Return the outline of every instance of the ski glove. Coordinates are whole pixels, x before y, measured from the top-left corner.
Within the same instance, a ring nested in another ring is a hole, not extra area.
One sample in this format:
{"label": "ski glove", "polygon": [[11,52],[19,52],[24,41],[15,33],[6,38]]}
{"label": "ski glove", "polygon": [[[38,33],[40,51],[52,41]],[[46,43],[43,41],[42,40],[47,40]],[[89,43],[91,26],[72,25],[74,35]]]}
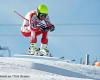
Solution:
{"label": "ski glove", "polygon": [[55,26],[52,24],[48,24],[50,25],[46,25],[49,27],[50,31],[51,32],[55,30]]}
{"label": "ski glove", "polygon": [[48,26],[44,25],[40,26],[41,30],[44,31],[49,31],[50,29],[50,32],[54,31],[55,29],[54,25],[50,24],[51,25],[46,25]]}

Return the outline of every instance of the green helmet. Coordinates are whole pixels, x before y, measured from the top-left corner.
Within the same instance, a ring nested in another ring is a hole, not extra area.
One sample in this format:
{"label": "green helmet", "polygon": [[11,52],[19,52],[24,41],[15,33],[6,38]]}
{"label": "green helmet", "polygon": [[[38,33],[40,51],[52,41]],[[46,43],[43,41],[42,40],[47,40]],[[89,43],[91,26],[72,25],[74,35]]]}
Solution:
{"label": "green helmet", "polygon": [[38,11],[41,13],[48,14],[48,7],[46,5],[42,4],[41,3],[38,7]]}

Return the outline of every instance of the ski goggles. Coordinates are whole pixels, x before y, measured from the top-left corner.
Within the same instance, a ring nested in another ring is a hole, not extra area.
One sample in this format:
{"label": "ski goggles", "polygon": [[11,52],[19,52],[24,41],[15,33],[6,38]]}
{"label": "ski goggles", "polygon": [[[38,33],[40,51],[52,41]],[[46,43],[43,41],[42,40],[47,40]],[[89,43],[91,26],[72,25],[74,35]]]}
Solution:
{"label": "ski goggles", "polygon": [[46,18],[47,16],[47,14],[41,13],[39,13],[39,17],[42,18]]}

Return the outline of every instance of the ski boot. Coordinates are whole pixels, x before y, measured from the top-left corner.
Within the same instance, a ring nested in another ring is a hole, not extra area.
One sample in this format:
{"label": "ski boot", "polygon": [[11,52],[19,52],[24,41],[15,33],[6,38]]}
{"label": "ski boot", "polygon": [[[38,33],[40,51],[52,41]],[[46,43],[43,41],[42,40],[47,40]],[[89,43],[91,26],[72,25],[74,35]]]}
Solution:
{"label": "ski boot", "polygon": [[36,43],[31,43],[29,49],[29,55],[37,55],[39,50],[40,49],[36,48]]}
{"label": "ski boot", "polygon": [[41,56],[48,56],[49,54],[49,50],[47,48],[47,44],[41,44],[40,50],[38,54]]}

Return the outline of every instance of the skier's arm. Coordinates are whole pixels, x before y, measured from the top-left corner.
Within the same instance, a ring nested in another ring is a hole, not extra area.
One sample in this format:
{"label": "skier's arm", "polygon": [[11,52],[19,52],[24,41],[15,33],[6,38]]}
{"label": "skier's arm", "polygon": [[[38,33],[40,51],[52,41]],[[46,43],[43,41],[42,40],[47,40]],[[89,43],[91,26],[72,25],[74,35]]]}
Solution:
{"label": "skier's arm", "polygon": [[30,14],[29,23],[30,27],[34,27],[32,28],[37,27],[37,23],[38,23],[36,19],[36,16],[34,16],[34,13],[32,13]]}
{"label": "skier's arm", "polygon": [[47,16],[45,20],[47,27],[50,31],[51,32],[55,30],[55,26],[50,22],[49,16]]}

